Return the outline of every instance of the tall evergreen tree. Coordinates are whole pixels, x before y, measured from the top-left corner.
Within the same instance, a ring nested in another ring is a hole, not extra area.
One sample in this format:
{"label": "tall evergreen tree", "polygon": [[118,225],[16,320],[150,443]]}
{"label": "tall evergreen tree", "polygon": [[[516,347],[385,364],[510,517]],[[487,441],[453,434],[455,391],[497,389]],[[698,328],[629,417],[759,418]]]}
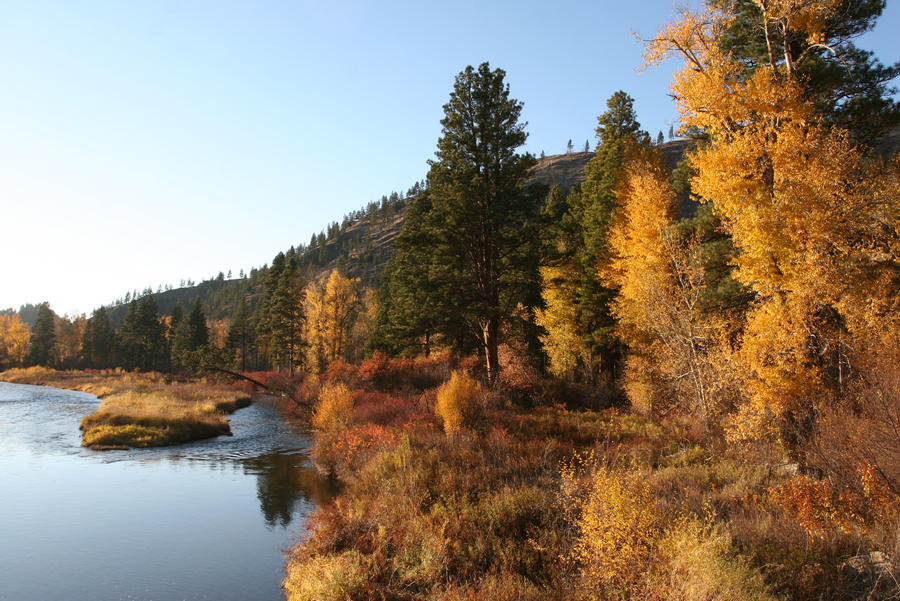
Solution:
{"label": "tall evergreen tree", "polygon": [[491,70],[487,62],[475,69],[469,66],[457,76],[449,101],[445,106],[437,152],[427,177],[433,205],[430,213],[431,251],[444,258],[447,272],[441,278],[443,296],[464,319],[484,350],[489,375],[493,380],[499,372],[498,350],[500,325],[511,318],[513,309],[526,298],[529,287],[536,286],[536,241],[533,232],[539,205],[535,197],[524,190],[524,183],[534,159],[529,155],[519,155],[516,151],[528,138],[523,123],[518,123],[523,104],[511,97],[501,69]]}
{"label": "tall evergreen tree", "polygon": [[56,342],[56,334],[54,320],[54,315],[47,302],[39,305],[36,321],[31,333],[30,346],[26,360],[27,364],[49,366],[53,358]]}
{"label": "tall evergreen tree", "polygon": [[[272,334],[270,316],[273,297],[278,286],[279,281],[286,264],[286,259],[284,253],[279,253],[274,259],[266,274],[262,292],[256,307],[253,320],[258,348],[265,364],[269,359],[270,343]],[[324,243],[324,234],[320,234],[320,245]]]}
{"label": "tall evergreen tree", "polygon": [[275,289],[270,300],[268,317],[271,340],[271,354],[273,362],[280,368],[286,366],[291,374],[299,362],[301,355],[300,349],[301,345],[302,307],[304,284],[296,259],[291,258],[282,270]]}
{"label": "tall evergreen tree", "polygon": [[243,295],[239,301],[230,326],[226,346],[231,352],[235,360],[235,366],[242,370],[246,370],[248,362],[250,346],[252,343],[252,329],[250,323],[249,314],[246,302]]}
{"label": "tall evergreen tree", "polygon": [[598,144],[595,156],[586,165],[586,177],[578,204],[572,207],[574,218],[581,223],[582,242],[575,255],[576,269],[580,279],[576,294],[580,327],[586,336],[595,371],[609,371],[618,355],[612,333],[615,323],[609,308],[614,293],[600,281],[596,271],[606,256],[608,234],[615,210],[615,191],[620,179],[626,156],[638,146],[649,146],[650,136],[640,128],[633,106],[633,99],[623,91],[617,91],[607,102],[608,110],[598,117],[597,137]]}
{"label": "tall evergreen tree", "polygon": [[206,317],[202,308],[201,301],[197,298],[190,314],[188,315],[187,322],[189,334],[188,340],[189,350],[197,350],[209,343],[209,330],[206,321]]}
{"label": "tall evergreen tree", "polygon": [[83,361],[87,366],[96,368],[109,367],[113,364],[114,357],[115,335],[104,307],[99,307],[87,322],[83,339],[81,353]]}
{"label": "tall evergreen tree", "polygon": [[170,327],[173,332],[181,322],[183,319],[185,314],[184,307],[180,299],[176,304],[172,311],[170,323]]}
{"label": "tall evergreen tree", "polygon": [[148,294],[138,300],[132,300],[127,314],[124,319],[120,330],[123,352],[122,359],[127,367],[134,369],[149,370],[161,370],[167,368],[166,347],[164,333],[164,327],[160,320],[156,302],[152,294]]}
{"label": "tall evergreen tree", "polygon": [[401,230],[394,242],[394,253],[385,267],[378,292],[378,306],[373,346],[381,351],[415,355],[422,353],[429,356],[435,335],[442,334],[444,343],[452,347],[458,347],[458,342],[465,339],[466,326],[461,316],[455,314],[445,302],[440,283],[440,274],[443,262],[432,251],[433,240],[429,225],[432,204],[429,194],[426,190],[410,201]]}

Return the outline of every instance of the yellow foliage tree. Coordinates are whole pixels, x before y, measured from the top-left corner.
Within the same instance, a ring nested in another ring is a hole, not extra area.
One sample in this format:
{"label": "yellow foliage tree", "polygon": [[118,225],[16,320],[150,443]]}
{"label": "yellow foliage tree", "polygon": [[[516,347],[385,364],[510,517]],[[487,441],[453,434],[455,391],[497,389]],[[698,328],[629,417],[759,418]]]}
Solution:
{"label": "yellow foliage tree", "polygon": [[304,299],[304,311],[303,338],[306,345],[307,364],[313,371],[321,371],[330,362],[336,359],[345,357],[352,326],[358,310],[360,280],[356,278],[347,278],[334,269],[327,277],[310,283],[306,289]]}
{"label": "yellow foliage tree", "polygon": [[546,308],[535,311],[535,323],[547,332],[539,337],[543,348],[549,359],[549,371],[556,376],[562,378],[571,376],[579,366],[588,366],[590,362],[590,351],[585,343],[584,333],[578,322],[578,314],[576,305],[577,285],[577,275],[571,266],[545,266],[540,269],[542,284],[541,294]]}
{"label": "yellow foliage tree", "polygon": [[617,191],[618,211],[610,233],[610,258],[601,268],[601,275],[609,286],[618,292],[611,309],[618,322],[618,335],[628,347],[623,388],[634,406],[646,412],[660,414],[680,405],[705,421],[711,417],[715,392],[722,380],[717,374],[715,356],[718,351],[721,326],[701,312],[700,303],[704,286],[704,275],[699,242],[691,237],[686,239],[672,227],[678,200],[668,178],[668,172],[658,152],[652,150],[629,161],[625,166],[622,183]]}
{"label": "yellow foliage tree", "polygon": [[24,362],[31,333],[29,328],[20,318],[18,314],[0,315],[0,364],[22,365]]}
{"label": "yellow foliage tree", "polygon": [[209,323],[209,339],[211,344],[216,348],[220,349],[225,348],[228,340],[228,335],[231,323],[227,320],[223,319],[213,320]]}
{"label": "yellow foliage tree", "polygon": [[[684,10],[675,22],[664,27],[646,46],[645,59],[649,65],[674,55],[683,59],[686,65],[675,76],[672,88],[685,126],[700,128],[711,136],[711,143],[693,154],[693,192],[713,205],[738,250],[735,277],[756,293],[757,303],[749,314],[740,354],[748,382],[748,399],[730,431],[735,437],[756,436],[764,425],[776,428],[783,441],[804,433],[823,395],[823,386],[841,389],[854,352],[861,346],[896,335],[898,277],[898,161],[888,165],[855,147],[845,131],[823,127],[798,77],[790,38],[799,35],[813,43],[823,43],[824,25],[840,3],[759,0],[756,27],[769,49],[769,60],[751,69],[722,50],[718,40],[730,22],[727,16],[710,8],[695,14]],[[776,30],[792,35],[771,35]]]}
{"label": "yellow foliage tree", "polygon": [[56,355],[56,364],[60,366],[72,366],[78,361],[82,345],[82,341],[87,322],[85,314],[71,318],[63,317],[57,317],[55,326],[57,334],[54,350]]}

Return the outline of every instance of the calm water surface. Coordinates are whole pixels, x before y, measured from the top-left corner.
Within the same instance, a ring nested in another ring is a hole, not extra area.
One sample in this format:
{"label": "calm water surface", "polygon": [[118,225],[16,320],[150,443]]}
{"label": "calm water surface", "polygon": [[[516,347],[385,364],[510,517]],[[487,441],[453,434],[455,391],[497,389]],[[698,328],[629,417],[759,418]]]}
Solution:
{"label": "calm water surface", "polygon": [[175,447],[143,450],[96,452],[80,447],[79,419],[93,411],[99,401],[90,394],[0,382],[0,601],[153,600],[272,601],[282,599],[283,552],[303,534],[303,523],[316,504],[327,500],[331,491],[314,473],[307,455],[311,442],[304,434],[283,421],[276,409],[263,400],[230,416],[233,435]]}

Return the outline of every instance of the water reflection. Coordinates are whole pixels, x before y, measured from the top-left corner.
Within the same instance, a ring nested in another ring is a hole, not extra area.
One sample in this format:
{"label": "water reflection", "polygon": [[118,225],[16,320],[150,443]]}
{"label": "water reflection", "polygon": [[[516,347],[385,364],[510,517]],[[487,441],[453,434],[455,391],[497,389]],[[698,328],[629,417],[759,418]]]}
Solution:
{"label": "water reflection", "polygon": [[317,505],[329,501],[334,491],[316,472],[309,459],[310,440],[303,431],[285,422],[273,406],[262,401],[231,415],[232,435],[170,448],[99,452],[81,448],[78,421],[96,407],[96,398],[76,393],[0,383],[0,544],[0,601],[111,600],[125,599],[242,601],[248,599],[261,601],[282,599],[283,551],[302,534],[303,521]]}
{"label": "water reflection", "polygon": [[333,487],[310,468],[305,455],[278,453],[269,453],[243,460],[244,472],[257,475],[257,494],[260,504],[260,509],[267,525],[285,527],[289,524],[297,511],[296,506],[298,502],[313,506],[330,501],[334,493]]}

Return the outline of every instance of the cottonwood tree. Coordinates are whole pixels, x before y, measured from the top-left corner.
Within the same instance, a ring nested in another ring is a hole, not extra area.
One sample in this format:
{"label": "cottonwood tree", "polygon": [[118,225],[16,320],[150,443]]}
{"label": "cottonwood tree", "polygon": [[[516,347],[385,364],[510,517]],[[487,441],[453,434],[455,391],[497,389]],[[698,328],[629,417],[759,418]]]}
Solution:
{"label": "cottonwood tree", "polygon": [[57,335],[56,339],[54,363],[61,367],[73,367],[80,361],[82,342],[87,322],[85,315],[70,317],[56,317],[56,329]]}
{"label": "cottonwood tree", "polygon": [[517,305],[525,300],[528,288],[536,285],[535,237],[532,233],[538,212],[538,199],[526,192],[524,185],[533,157],[516,153],[526,140],[525,124],[519,122],[523,103],[511,98],[504,71],[483,63],[476,69],[470,66],[457,75],[448,103],[444,105],[441,136],[428,176],[428,189],[433,203],[429,217],[430,253],[445,258],[446,270],[441,291],[453,310],[462,317],[483,348],[489,377],[493,380],[499,372],[498,346],[501,323],[509,319]]}
{"label": "cottonwood tree", "polygon": [[809,433],[825,396],[842,391],[860,350],[897,337],[898,260],[900,217],[897,206],[899,162],[886,164],[855,146],[848,131],[830,125],[800,68],[810,48],[840,48],[842,27],[834,28],[845,2],[758,1],[741,15],[746,31],[754,31],[766,48],[763,58],[750,64],[723,44],[735,26],[731,15],[711,8],[698,13],[685,11],[648,43],[644,57],[651,64],[674,55],[685,60],[685,67],[676,74],[672,88],[684,125],[704,131],[712,143],[692,154],[692,191],[712,204],[737,248],[735,277],[755,293],[756,301],[747,318],[740,350],[747,381],[747,399],[730,427],[735,438],[771,432],[793,448]]}
{"label": "cottonwood tree", "polygon": [[359,307],[359,294],[360,280],[356,278],[347,278],[334,269],[327,277],[309,283],[305,290],[303,304],[305,319],[303,325],[303,338],[305,343],[306,361],[307,368],[316,372],[323,370],[330,362],[345,356],[352,326]]}
{"label": "cottonwood tree", "polygon": [[848,130],[855,140],[867,142],[884,135],[900,123],[900,107],[892,97],[896,90],[889,85],[900,73],[900,62],[884,66],[870,52],[854,45],[855,38],[870,30],[885,8],[884,0],[834,0],[814,2],[795,0],[708,0],[706,4],[720,11],[722,28],[716,40],[722,50],[742,66],[745,78],[761,65],[775,65],[801,88],[804,98],[813,104],[815,121],[828,125],[836,125]]}
{"label": "cottonwood tree", "polygon": [[705,280],[699,240],[695,237],[685,237],[673,224],[677,214],[678,198],[669,181],[669,173],[659,152],[653,148],[629,160],[617,192],[619,207],[609,238],[609,260],[603,270],[604,280],[617,292],[612,304],[612,312],[617,321],[617,334],[628,347],[624,378],[624,388],[632,404],[650,413],[660,415],[675,409],[694,415],[707,424],[716,409],[713,403],[721,397],[721,378],[717,372],[722,339],[720,322],[702,311]]}
{"label": "cottonwood tree", "polygon": [[27,325],[21,319],[17,313],[0,315],[0,365],[20,365],[24,363],[26,354],[31,336],[31,332]]}
{"label": "cottonwood tree", "polygon": [[535,323],[545,331],[539,339],[549,360],[548,370],[554,375],[561,378],[570,378],[580,366],[588,365],[590,361],[589,353],[579,326],[576,306],[577,280],[571,265],[545,266],[540,268],[542,287],[541,292],[545,307],[535,311]]}

